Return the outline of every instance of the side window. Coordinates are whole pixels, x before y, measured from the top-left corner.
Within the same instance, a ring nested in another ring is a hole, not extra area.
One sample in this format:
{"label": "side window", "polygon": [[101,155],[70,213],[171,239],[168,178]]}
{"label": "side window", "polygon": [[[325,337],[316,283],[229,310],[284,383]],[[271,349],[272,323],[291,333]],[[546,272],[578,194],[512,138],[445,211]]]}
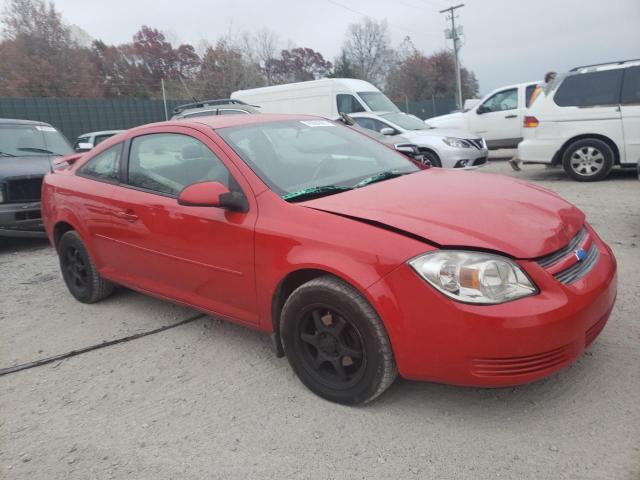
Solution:
{"label": "side window", "polygon": [[364,117],[357,117],[353,119],[358,125],[362,127],[379,133],[381,129],[386,128],[392,128],[387,124],[375,119]]}
{"label": "side window", "polygon": [[554,97],[555,104],[563,107],[570,106],[581,107],[596,106],[617,105],[619,101],[620,84],[622,75],[622,69],[609,70],[579,74],[568,76],[560,86]]}
{"label": "side window", "polygon": [[110,134],[107,134],[109,135],[101,135],[95,136],[94,143],[94,147],[96,146],[105,140],[114,135]]}
{"label": "side window", "polygon": [[362,105],[353,95],[347,94],[338,94],[336,98],[337,98],[337,107],[339,113],[352,113],[365,112],[365,109]]}
{"label": "side window", "polygon": [[481,105],[481,106],[485,113],[503,111],[515,109],[518,107],[517,90],[516,88],[495,93]]}
{"label": "side window", "polygon": [[527,109],[531,104],[532,96],[537,87],[535,84],[531,84],[533,85],[528,85],[525,90],[525,95],[526,105]]}
{"label": "side window", "polygon": [[121,143],[108,149],[92,158],[77,171],[80,175],[104,181],[117,182],[119,178],[119,167],[122,149],[122,145]]}
{"label": "side window", "polygon": [[231,186],[232,179],[227,169],[217,156],[200,141],[187,135],[170,133],[161,133],[140,136],[133,139],[131,144],[128,167],[128,184],[137,187],[152,191],[175,196],[186,186],[195,183],[205,181],[218,181],[232,190],[236,189]]}
{"label": "side window", "polygon": [[639,66],[626,69],[623,82],[621,102],[623,104],[640,104],[640,66]]}

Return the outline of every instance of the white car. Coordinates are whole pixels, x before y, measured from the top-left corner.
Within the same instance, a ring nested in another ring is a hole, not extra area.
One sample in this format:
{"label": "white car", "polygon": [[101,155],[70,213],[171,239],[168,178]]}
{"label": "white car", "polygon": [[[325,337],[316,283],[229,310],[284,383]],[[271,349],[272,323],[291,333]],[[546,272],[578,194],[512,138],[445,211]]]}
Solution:
{"label": "white car", "polygon": [[473,169],[483,166],[487,163],[488,151],[484,140],[480,137],[464,131],[439,129],[430,127],[417,117],[401,112],[368,112],[364,113],[355,113],[348,115],[361,127],[391,136],[401,135],[417,146],[424,157],[435,167]]}
{"label": "white car", "polygon": [[536,87],[541,82],[529,82],[497,88],[468,110],[430,118],[425,121],[428,125],[437,128],[459,129],[467,131],[484,138],[489,149],[510,148],[515,148],[522,139],[522,122],[531,97]]}
{"label": "white car", "polygon": [[531,106],[524,120],[524,140],[518,145],[518,158],[525,162],[561,165],[570,177],[579,181],[593,181],[605,178],[615,165],[635,167],[640,154],[640,59],[575,68],[547,86]]}
{"label": "white car", "polygon": [[76,152],[84,152],[88,151],[92,149],[100,143],[105,140],[123,131],[124,130],[109,130],[105,131],[102,131],[86,133],[79,136],[74,142],[73,147]]}

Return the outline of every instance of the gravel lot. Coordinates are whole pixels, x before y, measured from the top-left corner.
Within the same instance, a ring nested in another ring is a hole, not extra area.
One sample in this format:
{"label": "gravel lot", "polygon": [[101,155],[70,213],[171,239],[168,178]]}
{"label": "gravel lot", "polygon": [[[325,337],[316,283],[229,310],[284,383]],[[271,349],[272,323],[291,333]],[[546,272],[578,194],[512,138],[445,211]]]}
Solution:
{"label": "gravel lot", "polygon": [[[400,380],[374,404],[357,408],[338,406],[319,399],[305,389],[294,376],[285,359],[274,358],[268,337],[207,316],[164,332],[86,353],[66,360],[0,377],[0,478],[15,479],[314,478],[561,479],[640,479],[640,470],[640,286],[640,183],[633,172],[615,172],[607,181],[584,185],[567,180],[563,172],[532,165],[515,174],[505,162],[496,162],[483,169],[537,182],[558,192],[583,209],[594,226],[614,250],[619,262],[619,296],[612,317],[599,339],[574,366],[550,378],[518,388],[472,389]],[[43,240],[2,241],[0,248],[0,369],[163,326],[195,314],[190,310],[124,290],[104,302],[89,306],[73,301],[62,282],[53,250]]]}

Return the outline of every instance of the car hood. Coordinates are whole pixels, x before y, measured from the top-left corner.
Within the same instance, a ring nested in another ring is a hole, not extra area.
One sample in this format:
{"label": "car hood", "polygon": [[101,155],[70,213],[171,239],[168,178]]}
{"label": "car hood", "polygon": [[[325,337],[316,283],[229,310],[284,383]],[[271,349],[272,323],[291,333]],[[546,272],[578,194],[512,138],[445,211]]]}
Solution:
{"label": "car hood", "polygon": [[52,170],[52,161],[55,156],[43,155],[35,155],[33,156],[8,157],[0,156],[0,180],[11,177],[35,175],[44,175]]}
{"label": "car hood", "polygon": [[455,128],[455,126],[464,124],[464,118],[465,112],[455,112],[448,114],[439,116],[426,119],[425,122],[429,125],[438,128],[442,126],[443,127]]}
{"label": "car hood", "polygon": [[584,223],[584,214],[571,204],[546,189],[502,176],[462,171],[449,171],[442,169],[428,169],[420,172],[373,184],[357,189],[300,203],[302,206],[352,218],[420,238],[437,246],[472,248],[502,252],[515,258],[528,259],[543,256],[566,246]]}
{"label": "car hood", "polygon": [[436,128],[438,127],[432,129],[418,130],[403,132],[403,135],[413,141],[419,140],[421,138],[440,138],[444,137],[465,138],[479,138],[478,135],[468,131],[456,129]]}

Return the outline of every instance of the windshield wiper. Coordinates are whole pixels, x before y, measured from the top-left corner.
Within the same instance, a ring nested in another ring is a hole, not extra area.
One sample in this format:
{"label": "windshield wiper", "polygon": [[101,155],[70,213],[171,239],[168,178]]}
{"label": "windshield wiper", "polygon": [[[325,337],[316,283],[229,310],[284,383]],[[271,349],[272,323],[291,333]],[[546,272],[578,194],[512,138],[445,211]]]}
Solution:
{"label": "windshield wiper", "polygon": [[406,174],[410,172],[400,172],[392,170],[388,171],[384,171],[373,175],[364,179],[353,186],[353,188],[359,188],[376,182],[383,181],[388,179],[395,178]]}
{"label": "windshield wiper", "polygon": [[15,157],[15,155],[8,153],[0,151],[0,156],[11,157]]}
{"label": "windshield wiper", "polygon": [[42,153],[56,155],[60,156],[63,155],[46,149],[34,147],[24,147],[22,148],[17,148],[17,150],[24,151],[28,151]]}
{"label": "windshield wiper", "polygon": [[352,187],[341,186],[335,185],[328,185],[324,186],[320,186],[312,187],[298,191],[287,194],[282,196],[283,199],[288,201],[295,199],[297,200],[306,198],[310,198],[328,195],[344,191],[351,190]]}

